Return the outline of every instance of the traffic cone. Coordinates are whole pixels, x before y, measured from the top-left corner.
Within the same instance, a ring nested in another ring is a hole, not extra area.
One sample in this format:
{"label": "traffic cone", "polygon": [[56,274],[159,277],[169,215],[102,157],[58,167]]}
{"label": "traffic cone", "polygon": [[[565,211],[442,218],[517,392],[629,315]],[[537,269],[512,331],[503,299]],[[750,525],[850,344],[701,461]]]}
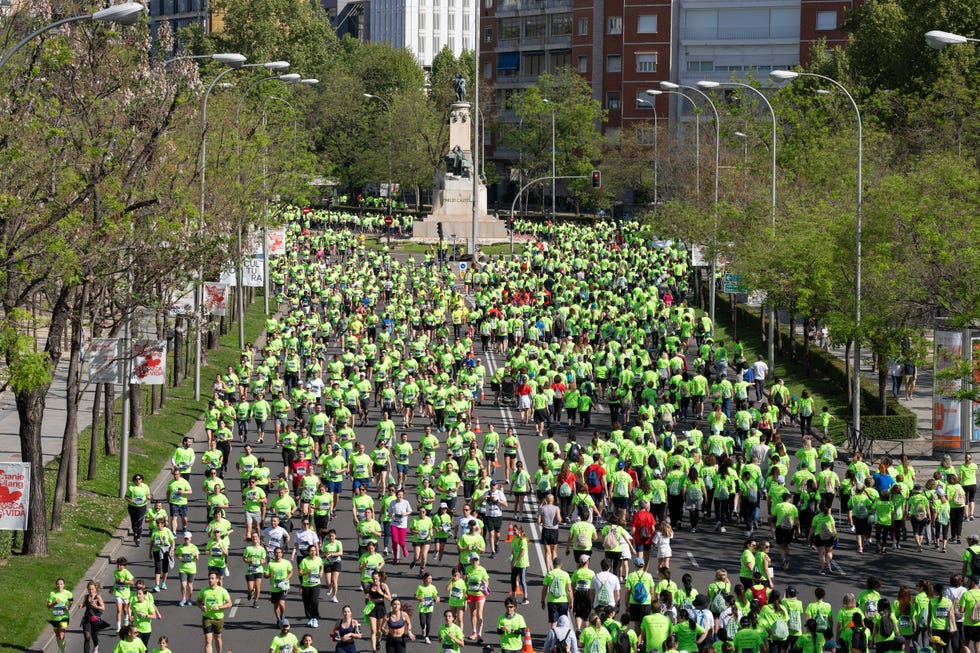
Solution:
{"label": "traffic cone", "polygon": [[509,523],[507,536],[505,542],[508,543],[512,542],[514,537],[515,531],[513,521],[509,522]]}
{"label": "traffic cone", "polygon": [[482,433],[479,417],[476,417],[475,420],[474,433],[477,434]]}
{"label": "traffic cone", "polygon": [[522,653],[534,653],[533,645],[531,636],[529,628],[525,628]]}
{"label": "traffic cone", "polygon": [[520,583],[516,583],[516,588],[514,594],[515,598],[517,596],[523,596],[524,594],[523,589],[522,591]]}

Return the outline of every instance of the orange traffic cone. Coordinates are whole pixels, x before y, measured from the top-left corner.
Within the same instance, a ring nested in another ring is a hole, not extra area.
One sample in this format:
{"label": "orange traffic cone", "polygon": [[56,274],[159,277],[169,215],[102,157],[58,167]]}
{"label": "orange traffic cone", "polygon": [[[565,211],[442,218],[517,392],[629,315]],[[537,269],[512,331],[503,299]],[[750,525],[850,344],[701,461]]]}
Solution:
{"label": "orange traffic cone", "polygon": [[529,628],[525,628],[522,653],[534,653],[533,645],[531,636]]}
{"label": "orange traffic cone", "polygon": [[523,589],[522,591],[520,583],[517,583],[516,588],[514,594],[515,598],[517,596],[523,596],[524,594]]}
{"label": "orange traffic cone", "polygon": [[474,433],[478,434],[482,433],[482,429],[481,429],[479,417],[475,417],[475,422]]}
{"label": "orange traffic cone", "polygon": [[512,542],[515,534],[515,531],[513,522],[509,522],[508,531],[507,536],[505,542],[508,543]]}

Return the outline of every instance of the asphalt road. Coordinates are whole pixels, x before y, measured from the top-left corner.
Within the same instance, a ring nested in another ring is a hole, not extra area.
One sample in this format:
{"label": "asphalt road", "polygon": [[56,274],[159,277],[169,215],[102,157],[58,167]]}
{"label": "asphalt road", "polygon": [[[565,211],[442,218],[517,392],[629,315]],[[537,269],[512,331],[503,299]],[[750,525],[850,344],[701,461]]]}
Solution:
{"label": "asphalt road", "polygon": [[[853,537],[845,533],[835,554],[835,576],[818,576],[817,554],[802,544],[793,545],[790,570],[782,572],[774,549],[776,587],[795,584],[805,604],[811,600],[815,586],[825,586],[830,601],[837,606],[843,593],[860,591],[868,574],[877,574],[884,583],[882,594],[893,598],[900,584],[914,584],[920,577],[944,581],[959,569],[963,545],[953,545],[945,556],[930,549],[919,554],[908,548],[882,555],[857,553]],[[240,507],[233,506],[228,517],[238,531],[232,537],[230,576],[224,580],[235,606],[225,613],[224,651],[266,651],[277,630],[267,592],[255,610],[247,599],[241,559],[244,518]],[[743,541],[743,528],[729,525],[727,533],[716,532],[707,524],[695,534],[680,530],[674,539],[671,566],[674,580],[680,584],[682,574],[691,573],[695,586],[704,592],[717,567],[727,568],[731,578],[737,578],[738,560]],[[365,603],[358,582],[355,558],[345,556],[339,603],[332,603],[321,593],[319,629],[307,628],[296,576],[287,603],[287,615],[298,638],[310,631],[318,650],[334,650],[329,635],[344,603],[350,605],[358,619]],[[159,635],[167,634],[173,651],[203,650],[200,611],[195,607],[179,607],[179,583],[174,575],[166,590],[154,595],[163,620],[154,622],[151,649]],[[517,608],[529,624],[538,653],[548,630],[546,615],[539,605],[544,559],[536,523],[525,523],[534,544],[529,572],[531,603]],[[500,650],[495,625],[509,588],[508,545],[503,545],[497,558],[481,560],[490,573],[490,592],[485,609],[485,642]],[[538,440],[532,426],[517,425],[518,411],[492,406],[488,386],[486,402],[475,410],[484,430],[492,423],[501,434],[514,425],[522,441],[521,457],[533,477]],[[393,594],[412,598],[419,583],[416,570],[410,570],[407,561],[385,565]],[[336,520],[331,524],[341,536],[346,551],[357,551],[350,508],[350,484],[347,480]],[[455,545],[449,545],[444,563],[430,563],[428,568],[443,600],[432,619],[435,627],[441,624],[450,567],[456,560]],[[127,543],[118,551],[129,558],[131,571],[152,586],[152,563],[147,558],[146,546],[140,550]],[[197,546],[204,548],[203,500],[200,489],[201,474],[196,473],[190,511]],[[280,453],[270,444],[274,438],[268,434],[265,445],[254,445],[256,455],[265,455],[275,475],[280,469]],[[81,651],[81,637],[74,617],[69,635],[69,651]],[[360,440],[371,444],[378,412],[371,414],[371,426],[356,429]],[[600,406],[593,416],[594,429],[608,429],[608,413]],[[206,586],[206,561],[202,555],[196,590]],[[103,634],[101,651],[108,651],[118,640],[110,634]],[[496,355],[485,355],[489,376],[500,362]],[[227,484],[233,503],[237,502],[237,479],[231,478]],[[107,620],[115,620],[115,609],[106,591]],[[407,431],[416,445],[422,431],[421,424]],[[410,649],[437,648],[420,641],[408,644]],[[414,504],[414,483],[411,479],[406,497]],[[973,521],[964,525],[965,534],[978,531]],[[110,587],[112,566],[100,581]],[[564,427],[555,430],[558,441],[565,441]],[[242,450],[236,441],[231,457],[234,461]],[[371,646],[364,639],[357,650],[366,653]],[[755,538],[761,541],[766,538],[765,528],[756,531]],[[602,547],[591,563],[597,572]],[[569,572],[575,567],[569,555],[564,566]],[[481,648],[468,641],[467,650]],[[789,437],[791,451],[798,439]],[[400,434],[401,419],[395,420]],[[504,530],[509,514],[505,511]],[[204,444],[197,442],[199,453]],[[469,634],[468,622],[463,631]]]}

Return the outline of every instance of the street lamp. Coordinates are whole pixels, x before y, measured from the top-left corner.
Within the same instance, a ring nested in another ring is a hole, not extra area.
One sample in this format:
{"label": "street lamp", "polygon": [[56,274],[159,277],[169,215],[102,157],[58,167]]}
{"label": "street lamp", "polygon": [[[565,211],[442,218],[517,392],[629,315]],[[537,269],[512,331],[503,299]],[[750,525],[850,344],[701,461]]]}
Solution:
{"label": "street lamp", "polygon": [[800,76],[814,77],[829,82],[838,88],[849,100],[855,112],[857,123],[857,169],[856,192],[856,260],[855,283],[855,330],[853,360],[853,397],[852,402],[854,432],[860,432],[861,409],[860,386],[860,335],[861,313],[861,245],[862,223],[862,177],[863,149],[862,120],[859,108],[853,96],[843,85],[831,78],[820,74],[785,70],[775,70],[769,73],[772,78],[782,81],[791,81]]}
{"label": "street lamp", "polygon": [[[771,148],[771,225],[773,244],[775,248],[777,199],[776,190],[776,174],[777,124],[775,112],[767,97],[758,89],[746,83],[732,81],[721,83],[713,81],[704,80],[696,83],[701,89],[712,89],[724,86],[744,88],[753,92],[762,100],[769,111],[772,123]],[[775,308],[770,300],[769,315],[768,349],[767,354],[769,370],[774,371]],[[747,154],[747,140],[744,147]]]}
{"label": "street lamp", "polygon": [[679,91],[668,91],[657,89],[648,89],[644,93],[655,97],[664,94],[668,94],[677,95],[690,101],[695,113],[696,123],[695,153],[696,173],[696,200],[700,203],[700,113],[697,112],[697,106],[693,98]]}
{"label": "street lamp", "polygon": [[[717,249],[718,213],[720,159],[719,155],[720,149],[720,118],[716,107],[711,99],[706,93],[695,87],[673,83],[668,81],[661,81],[660,87],[667,90],[676,90],[681,88],[693,91],[702,96],[712,109],[715,117],[715,165],[714,188],[714,226],[713,249]],[[717,270],[717,252],[713,251],[712,255],[710,292],[709,297],[709,314],[714,330],[715,320],[715,309]]]}
{"label": "street lamp", "polygon": [[638,97],[637,102],[650,106],[654,114],[654,216],[656,216],[658,201],[658,161],[659,157],[658,138],[658,117],[655,100],[649,100]]}
{"label": "street lamp", "polygon": [[556,150],[555,127],[555,105],[548,100],[550,99],[544,98],[543,103],[549,104],[551,111],[551,179],[552,183],[551,196],[551,202],[552,206],[551,217],[553,221],[556,217]]}
{"label": "street lamp", "polygon": [[973,38],[939,30],[931,30],[924,35],[929,46],[935,49],[942,49],[949,45],[955,45],[970,42],[980,42],[980,39]]}
{"label": "street lamp", "polygon": [[[245,68],[263,67],[269,70],[286,70],[290,64],[285,61],[272,61],[263,63],[234,65],[227,68],[217,75],[205,92],[202,104],[201,144],[200,167],[199,229],[203,229],[205,222],[206,157],[207,133],[207,107],[210,93],[225,74]],[[194,373],[194,392],[195,402],[200,400],[201,381],[200,377],[201,369],[201,350],[202,340],[200,311],[203,305],[203,270],[199,270],[198,281],[199,287],[195,295],[196,310],[195,315],[195,341],[196,347]]]}
{"label": "street lamp", "polygon": [[[388,208],[386,216],[391,216],[393,221],[392,174],[392,141],[393,135],[391,106],[388,101],[381,97],[370,93],[363,93],[364,98],[376,99],[384,104],[388,118],[388,154],[387,158],[388,174],[387,190]],[[388,246],[390,247],[392,225],[385,224]],[[473,200],[475,203],[478,199],[474,196]]]}
{"label": "street lamp", "polygon": [[2,68],[18,50],[35,37],[43,33],[66,24],[87,20],[92,20],[98,22],[110,22],[125,25],[134,25],[146,11],[146,7],[138,2],[126,2],[121,4],[111,6],[91,14],[85,14],[61,19],[44,26],[32,32],[23,38],[0,57],[0,68]]}
{"label": "street lamp", "polygon": [[218,54],[196,55],[184,55],[171,58],[166,60],[163,64],[168,65],[174,62],[184,60],[209,59],[223,63],[228,67],[237,68],[242,66],[248,58],[238,53],[216,53]]}

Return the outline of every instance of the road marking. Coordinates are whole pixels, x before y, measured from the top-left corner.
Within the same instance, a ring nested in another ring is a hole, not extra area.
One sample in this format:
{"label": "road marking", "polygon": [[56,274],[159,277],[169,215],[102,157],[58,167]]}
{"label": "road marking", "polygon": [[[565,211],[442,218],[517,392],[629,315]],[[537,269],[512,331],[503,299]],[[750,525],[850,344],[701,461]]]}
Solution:
{"label": "road marking", "polygon": [[690,562],[693,566],[696,569],[700,567],[700,566],[693,554],[689,551],[687,553],[687,558],[688,556]]}
{"label": "road marking", "polygon": [[229,618],[234,618],[237,613],[241,599],[235,599],[233,606],[229,612]]}
{"label": "road marking", "polygon": [[[546,565],[544,552],[538,527],[536,517],[532,516],[527,526],[531,533],[534,546],[541,568],[542,577],[546,572]],[[505,431],[508,426],[518,430],[510,413],[506,411],[505,406],[498,406],[498,410],[504,423]],[[529,507],[533,510],[532,515],[536,514],[537,506],[536,493],[530,492],[525,497],[525,516]],[[496,370],[497,366],[495,353],[491,350],[486,356],[488,363],[490,377]],[[523,462],[525,470],[531,470],[520,441],[522,437],[518,436],[518,457]]]}
{"label": "road marking", "polygon": [[841,566],[834,560],[831,560],[830,567],[831,565],[831,569],[842,575],[845,573]]}

